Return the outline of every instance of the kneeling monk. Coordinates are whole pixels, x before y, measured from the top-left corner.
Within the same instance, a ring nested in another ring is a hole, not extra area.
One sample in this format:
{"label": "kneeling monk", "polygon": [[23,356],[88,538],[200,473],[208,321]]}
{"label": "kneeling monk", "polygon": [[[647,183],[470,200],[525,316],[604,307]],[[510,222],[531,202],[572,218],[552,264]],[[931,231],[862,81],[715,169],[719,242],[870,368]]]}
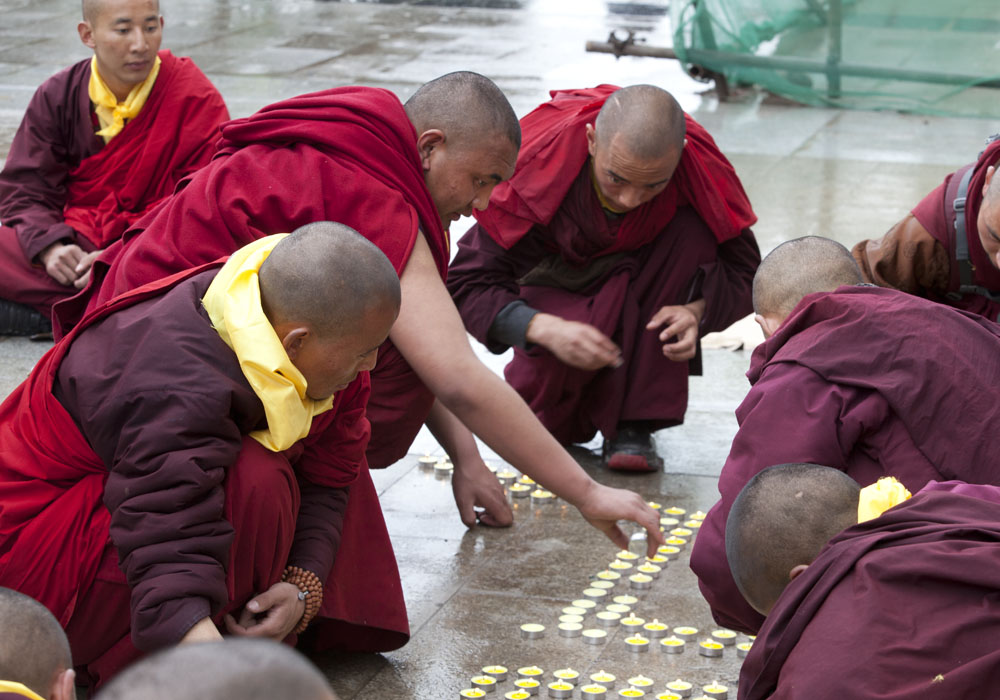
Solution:
{"label": "kneeling monk", "polygon": [[700,374],[699,334],[721,329],[750,312],[750,283],[761,256],[749,227],[756,220],[736,174],[707,132],[684,112],[668,92],[648,84],[621,88],[605,85],[586,90],[560,91],[521,121],[524,143],[513,178],[495,188],[489,208],[477,214],[478,224],[459,242],[459,251],[450,268],[448,286],[469,332],[497,353],[516,346],[505,376],[545,425],[562,443],[587,442],[598,430],[605,436],[605,461],[611,469],[657,470],[662,463],[652,444],[650,432],[682,423],[687,405],[688,374]]}
{"label": "kneeling monk", "polygon": [[[94,683],[102,682],[141,653],[181,642],[218,639],[220,622],[232,634],[282,639],[303,629],[315,616],[365,615],[376,625],[382,616],[363,591],[375,588],[382,607],[402,606],[399,591],[381,580],[378,561],[392,556],[383,521],[343,524],[347,496],[375,499],[369,482],[358,478],[366,468],[368,374],[399,310],[400,288],[393,266],[375,246],[344,225],[322,222],[260,240],[237,251],[224,266],[210,264],[139,289],[100,308],[53,348],[0,408],[0,583],[42,601],[65,627],[77,666]],[[327,587],[338,548],[351,573]],[[355,494],[354,483],[371,492]]]}

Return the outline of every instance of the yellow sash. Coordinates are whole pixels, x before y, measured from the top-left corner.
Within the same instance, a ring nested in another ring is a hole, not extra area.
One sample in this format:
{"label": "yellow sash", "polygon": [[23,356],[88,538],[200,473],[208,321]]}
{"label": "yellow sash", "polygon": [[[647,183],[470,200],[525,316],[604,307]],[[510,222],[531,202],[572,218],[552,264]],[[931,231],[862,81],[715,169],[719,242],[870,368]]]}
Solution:
{"label": "yellow sash", "polygon": [[319,403],[307,397],[307,381],[292,363],[262,308],[258,278],[258,270],[276,244],[288,234],[276,234],[258,240],[236,251],[220,270],[202,300],[214,327],[222,339],[236,353],[243,373],[264,407],[268,429],[254,431],[249,434],[269,450],[277,452],[287,449],[308,434],[313,417],[332,408],[333,396]]}
{"label": "yellow sash", "polygon": [[31,700],[46,700],[26,686],[17,682],[0,680],[0,693],[10,693],[22,696]]}
{"label": "yellow sash", "polygon": [[858,522],[862,523],[878,517],[887,510],[903,502],[911,497],[911,493],[894,477],[882,477],[876,483],[861,489],[859,497],[858,514]]}
{"label": "yellow sash", "polygon": [[124,102],[119,103],[116,97],[99,75],[96,55],[91,60],[91,74],[88,90],[90,100],[94,103],[101,129],[96,133],[107,143],[122,131],[126,120],[134,119],[142,109],[156,80],[161,63],[160,57],[156,55],[153,67],[144,81],[134,86]]}

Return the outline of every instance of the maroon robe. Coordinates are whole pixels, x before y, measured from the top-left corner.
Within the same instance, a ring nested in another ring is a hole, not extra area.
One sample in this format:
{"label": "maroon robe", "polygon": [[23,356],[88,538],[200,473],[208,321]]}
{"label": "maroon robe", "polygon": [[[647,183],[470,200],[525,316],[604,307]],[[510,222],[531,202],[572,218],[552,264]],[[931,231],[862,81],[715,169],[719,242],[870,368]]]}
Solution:
{"label": "maroon robe", "polygon": [[1000,648],[995,640],[1000,623],[1000,489],[949,489],[950,484],[934,484],[875,519],[852,527],[833,537],[807,569],[788,585],[769,615],[740,671],[738,700],[812,700],[816,698],[903,700],[992,697],[1000,683]]}
{"label": "maroon robe", "polygon": [[161,67],[143,109],[106,145],[96,133],[99,127],[88,96],[91,60],[83,60],[48,79],[35,93],[15,136],[0,181],[0,298],[27,304],[47,315],[54,303],[76,293],[76,288],[59,284],[37,265],[37,255],[56,242],[75,243],[86,251],[105,248],[164,197],[170,194],[178,181],[211,160],[221,124],[230,117],[220,94],[189,58],[176,58],[167,50],[160,51]]}
{"label": "maroon robe", "polygon": [[[364,412],[370,384],[365,374],[335,397],[333,408],[314,419],[309,435],[282,453],[269,452],[246,435],[264,424],[263,407],[246,380],[235,356],[213,329],[201,302],[215,271],[198,267],[194,272],[139,289],[96,311],[42,359],[31,375],[0,408],[0,583],[41,600],[67,629],[75,660],[93,682],[103,682],[140,653],[176,643],[195,621],[209,615],[218,620],[279,580],[286,563],[310,569],[327,582],[319,627],[328,616],[340,627],[357,629],[364,638],[375,628],[398,643],[405,639],[405,612],[397,575],[385,577],[380,567],[392,550],[377,508],[367,520],[342,524],[348,485],[352,502],[378,503],[363,457],[370,430]],[[128,347],[129,353],[108,352],[109,347]]]}
{"label": "maroon robe", "polygon": [[763,620],[740,596],[725,561],[724,528],[732,502],[751,477],[768,466],[796,462],[817,463],[840,469],[864,486],[883,476],[895,476],[914,493],[931,480],[958,480],[980,484],[999,484],[1000,443],[987,437],[1000,419],[1000,327],[982,318],[894,290],[863,285],[805,297],[773,336],[754,350],[748,375],[752,387],[736,412],[740,427],[719,479],[720,500],[709,512],[692,550],[691,566],[719,624],[754,633]]}
{"label": "maroon robe", "polygon": [[[623,367],[586,372],[570,367],[542,347],[515,348],[515,357],[505,370],[507,381],[518,391],[550,432],[563,443],[586,442],[598,431],[613,439],[621,421],[643,421],[655,428],[681,424],[687,407],[688,374],[701,374],[700,355],[688,362],[674,362],[663,356],[660,330],[645,331],[645,325],[662,306],[685,304],[700,298],[707,301],[699,332],[718,331],[751,312],[750,287],[760,256],[749,226],[756,220],[734,170],[702,127],[687,116],[688,144],[668,187],[654,199],[623,215],[609,215],[601,206],[591,178],[585,131],[616,86],[603,85],[595,89],[553,92],[553,99],[521,120],[524,142],[513,178],[495,188],[488,210],[476,214],[479,221],[462,240],[449,272],[448,286],[469,332],[497,354],[508,348],[489,332],[500,311],[520,300],[533,309],[594,326],[622,348]],[[536,265],[551,263],[585,279],[582,285],[521,281]]]}

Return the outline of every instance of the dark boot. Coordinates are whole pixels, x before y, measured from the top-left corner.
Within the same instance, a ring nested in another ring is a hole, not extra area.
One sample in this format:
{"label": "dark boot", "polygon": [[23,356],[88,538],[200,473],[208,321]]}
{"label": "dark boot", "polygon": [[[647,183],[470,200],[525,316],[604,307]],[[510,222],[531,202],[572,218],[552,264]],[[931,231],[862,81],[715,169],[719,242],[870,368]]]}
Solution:
{"label": "dark boot", "polygon": [[605,439],[603,450],[603,457],[606,465],[610,470],[649,472],[661,470],[663,462],[657,453],[652,436],[652,431],[639,425],[628,423],[624,423],[619,426],[616,436],[612,440]]}
{"label": "dark boot", "polygon": [[0,299],[0,336],[40,337],[46,335],[51,338],[52,328],[51,321],[38,311],[30,307],[7,300]]}

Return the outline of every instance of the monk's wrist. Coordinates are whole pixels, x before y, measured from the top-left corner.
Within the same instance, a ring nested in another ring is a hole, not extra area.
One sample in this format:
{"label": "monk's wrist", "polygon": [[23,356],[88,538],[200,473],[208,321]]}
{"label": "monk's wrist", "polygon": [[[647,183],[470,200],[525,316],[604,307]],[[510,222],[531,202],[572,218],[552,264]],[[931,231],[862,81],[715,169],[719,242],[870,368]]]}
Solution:
{"label": "monk's wrist", "polygon": [[548,347],[553,327],[560,321],[559,317],[543,312],[536,313],[528,324],[525,330],[525,340],[530,343]]}

